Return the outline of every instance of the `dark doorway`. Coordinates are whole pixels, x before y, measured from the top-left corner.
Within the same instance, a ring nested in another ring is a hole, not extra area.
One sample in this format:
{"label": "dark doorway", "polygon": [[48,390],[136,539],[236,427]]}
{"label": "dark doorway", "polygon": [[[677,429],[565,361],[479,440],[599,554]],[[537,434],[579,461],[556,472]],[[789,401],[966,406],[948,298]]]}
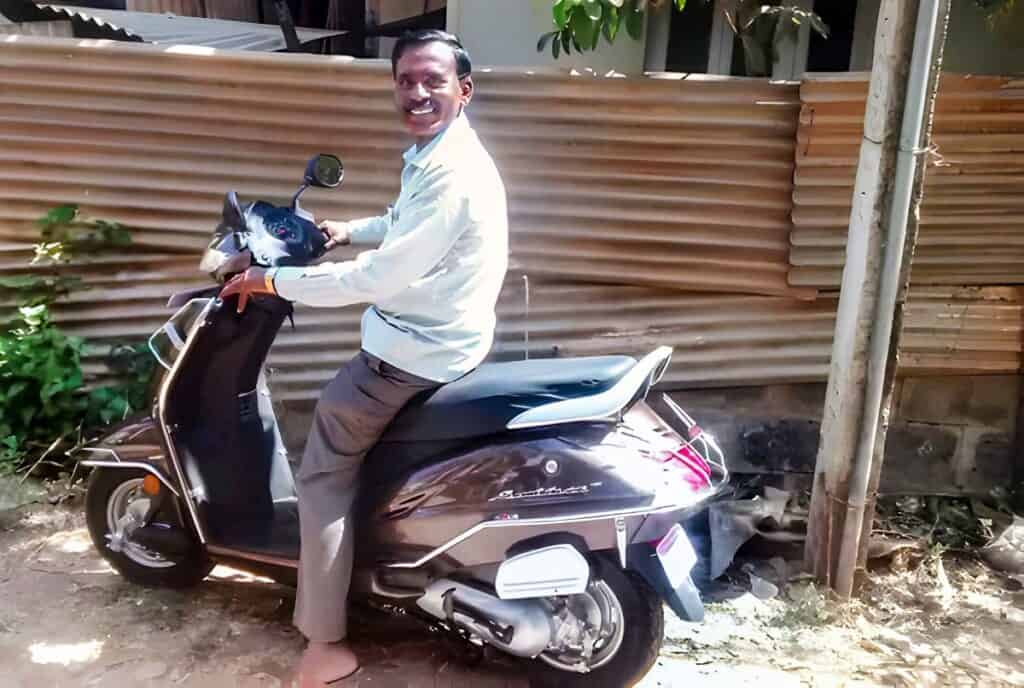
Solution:
{"label": "dark doorway", "polygon": [[714,0],[694,0],[688,2],[682,12],[671,11],[670,33],[666,59],[666,71],[687,72],[706,73],[708,69],[710,43],[715,7]]}
{"label": "dark doorway", "polygon": [[839,2],[833,0],[819,1],[815,5],[814,10],[830,28],[830,36],[826,39],[812,31],[810,37],[807,68],[807,72],[843,72],[849,70],[854,34],[857,2],[850,0]]}

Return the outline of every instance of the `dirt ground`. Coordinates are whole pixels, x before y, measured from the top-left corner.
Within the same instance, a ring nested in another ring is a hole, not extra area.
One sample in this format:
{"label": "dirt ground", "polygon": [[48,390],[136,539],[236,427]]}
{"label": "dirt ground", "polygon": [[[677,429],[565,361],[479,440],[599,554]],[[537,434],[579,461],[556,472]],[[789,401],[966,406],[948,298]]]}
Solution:
{"label": "dirt ground", "polygon": [[[290,625],[293,590],[221,566],[198,588],[184,592],[138,588],[121,580],[95,552],[84,527],[80,498],[58,505],[36,504],[3,513],[0,529],[0,685],[6,688],[53,687],[284,687],[302,641]],[[669,619],[662,658],[641,686],[735,686],[756,684],[761,688],[809,686],[1024,686],[1024,594],[1018,581],[996,574],[974,559],[927,556],[917,566],[873,575],[860,602],[842,606],[829,602],[810,585],[793,577],[784,561],[763,562],[749,573],[779,584],[777,590],[738,570],[730,585],[719,585],[704,624],[696,625]],[[499,687],[526,686],[520,664],[505,661],[469,668],[439,639],[406,624],[364,615],[352,629],[364,667],[357,676],[339,684],[342,688]]]}

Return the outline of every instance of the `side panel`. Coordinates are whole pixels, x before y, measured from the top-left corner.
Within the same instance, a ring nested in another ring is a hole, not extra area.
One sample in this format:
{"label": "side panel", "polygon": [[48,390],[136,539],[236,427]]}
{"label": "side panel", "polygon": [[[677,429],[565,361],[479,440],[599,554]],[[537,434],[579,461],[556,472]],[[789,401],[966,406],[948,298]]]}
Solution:
{"label": "side panel", "polygon": [[[663,480],[661,466],[624,451],[607,440],[615,431],[611,425],[566,426],[561,433],[514,432],[485,445],[467,449],[446,460],[422,468],[389,490],[363,518],[371,523],[360,546],[361,555],[371,553],[377,562],[413,562],[446,543],[451,544],[442,555],[448,566],[468,566],[502,560],[508,548],[521,540],[541,534],[562,531],[581,535],[591,549],[616,548],[619,539],[612,519],[571,522],[578,515],[644,508],[651,504]],[[626,518],[626,539],[631,539],[642,522],[642,515]],[[490,521],[492,525],[460,541],[452,542],[472,529]],[[544,518],[542,527],[518,522]],[[376,461],[388,460],[386,456],[377,456]]]}

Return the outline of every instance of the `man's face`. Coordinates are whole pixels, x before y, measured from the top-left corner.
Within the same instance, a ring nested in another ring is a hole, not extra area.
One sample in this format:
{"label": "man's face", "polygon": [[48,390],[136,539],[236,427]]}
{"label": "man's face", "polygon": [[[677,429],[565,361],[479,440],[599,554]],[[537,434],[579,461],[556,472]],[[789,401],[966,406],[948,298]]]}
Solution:
{"label": "man's face", "polygon": [[472,83],[470,78],[458,79],[454,53],[448,45],[440,42],[432,42],[408,48],[398,60],[395,73],[395,101],[405,127],[421,144],[430,140],[457,118],[463,106],[467,105],[472,95]]}

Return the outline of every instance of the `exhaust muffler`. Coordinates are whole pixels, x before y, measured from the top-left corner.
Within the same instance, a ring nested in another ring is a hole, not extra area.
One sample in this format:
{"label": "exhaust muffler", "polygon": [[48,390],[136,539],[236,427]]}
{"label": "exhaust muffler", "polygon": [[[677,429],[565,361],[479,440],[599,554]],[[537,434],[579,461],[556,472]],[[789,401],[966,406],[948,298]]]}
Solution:
{"label": "exhaust muffler", "polygon": [[503,600],[494,595],[476,588],[448,579],[441,579],[432,583],[417,601],[419,607],[436,618],[447,621],[479,637],[489,644],[516,656],[534,658],[547,648],[553,637],[552,617],[543,603],[535,599]]}

